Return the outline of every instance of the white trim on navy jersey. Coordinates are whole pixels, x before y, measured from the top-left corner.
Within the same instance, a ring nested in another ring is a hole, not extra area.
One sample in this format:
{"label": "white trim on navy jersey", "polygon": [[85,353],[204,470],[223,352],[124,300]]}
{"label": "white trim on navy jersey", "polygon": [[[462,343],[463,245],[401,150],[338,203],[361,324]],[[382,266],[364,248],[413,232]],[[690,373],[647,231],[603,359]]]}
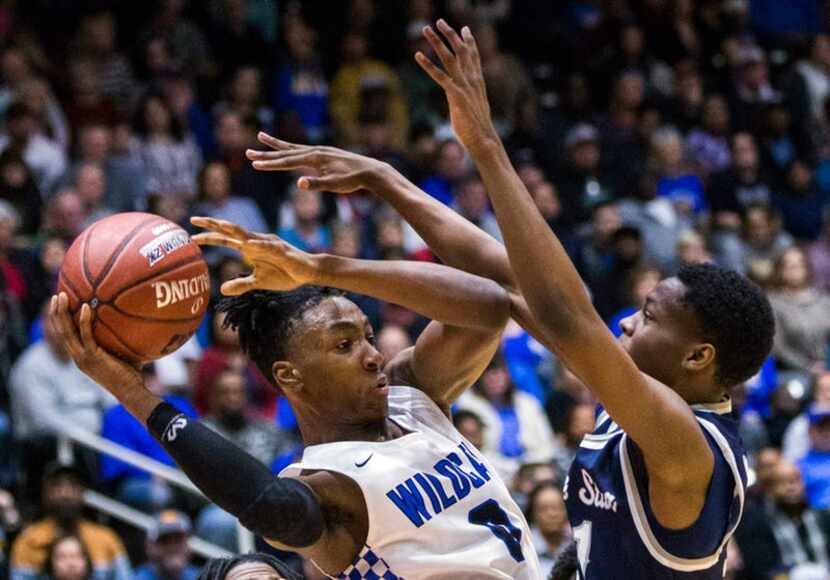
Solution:
{"label": "white trim on navy jersey", "polygon": [[[640,538],[652,557],[664,566],[682,572],[692,572],[708,569],[716,564],[740,521],[744,506],[744,491],[742,480],[734,454],[727,441],[715,425],[706,420],[696,416],[696,418],[703,428],[713,437],[730,468],[735,482],[735,494],[739,499],[740,508],[738,517],[726,532],[718,549],[711,555],[694,559],[678,557],[670,553],[662,547],[652,531],[644,510],[641,497],[635,478],[627,448],[627,435],[623,435],[620,447],[620,457],[625,489],[632,518]],[[697,410],[723,414],[731,412],[731,400],[714,405],[692,406]]]}

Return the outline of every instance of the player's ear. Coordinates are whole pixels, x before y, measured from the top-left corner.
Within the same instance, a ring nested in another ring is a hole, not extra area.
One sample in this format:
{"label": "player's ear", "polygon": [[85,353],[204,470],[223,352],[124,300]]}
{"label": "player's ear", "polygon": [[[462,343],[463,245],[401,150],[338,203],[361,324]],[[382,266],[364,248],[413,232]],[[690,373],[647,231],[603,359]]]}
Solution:
{"label": "player's ear", "polygon": [[272,366],[272,375],[277,386],[281,388],[284,392],[294,391],[295,392],[301,390],[303,385],[303,379],[301,371],[288,361],[275,361]]}
{"label": "player's ear", "polygon": [[683,362],[684,369],[693,372],[699,372],[709,367],[714,364],[716,353],[715,347],[709,343],[701,343],[693,346],[688,352]]}

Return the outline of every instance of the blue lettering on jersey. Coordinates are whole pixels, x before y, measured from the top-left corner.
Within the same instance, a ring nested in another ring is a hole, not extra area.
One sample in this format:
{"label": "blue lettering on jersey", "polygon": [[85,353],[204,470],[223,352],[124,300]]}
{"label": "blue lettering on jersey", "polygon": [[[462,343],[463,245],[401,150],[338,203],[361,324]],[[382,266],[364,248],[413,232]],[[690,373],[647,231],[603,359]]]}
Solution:
{"label": "blue lettering on jersey", "polygon": [[386,495],[412,522],[417,528],[424,524],[422,517],[428,520],[432,517],[426,507],[422,496],[417,489],[413,480],[410,478],[400,484],[398,484],[394,490],[390,490]]}
{"label": "blue lettering on jersey", "polygon": [[[488,469],[466,443],[462,442],[458,446],[462,454],[452,452],[434,464],[435,473],[416,473],[385,493],[391,502],[417,527],[421,527],[424,523],[469,495],[473,488],[480,488],[491,480],[491,475]],[[449,493],[444,484],[447,480],[454,493]],[[467,464],[462,460],[462,455],[466,458]]]}

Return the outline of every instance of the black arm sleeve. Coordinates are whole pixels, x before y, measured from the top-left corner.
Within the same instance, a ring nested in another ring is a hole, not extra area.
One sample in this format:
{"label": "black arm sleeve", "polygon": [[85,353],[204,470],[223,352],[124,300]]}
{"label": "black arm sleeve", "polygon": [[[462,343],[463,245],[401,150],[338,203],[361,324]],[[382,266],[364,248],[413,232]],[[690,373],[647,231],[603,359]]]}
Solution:
{"label": "black arm sleeve", "polygon": [[305,547],[314,544],[322,535],[324,524],[322,509],[312,490],[305,484],[295,479],[274,477],[267,467],[238,447],[198,421],[187,417],[168,403],[161,403],[153,410],[147,422],[148,429],[194,483],[210,500],[237,517],[244,526],[259,535],[292,547]]}

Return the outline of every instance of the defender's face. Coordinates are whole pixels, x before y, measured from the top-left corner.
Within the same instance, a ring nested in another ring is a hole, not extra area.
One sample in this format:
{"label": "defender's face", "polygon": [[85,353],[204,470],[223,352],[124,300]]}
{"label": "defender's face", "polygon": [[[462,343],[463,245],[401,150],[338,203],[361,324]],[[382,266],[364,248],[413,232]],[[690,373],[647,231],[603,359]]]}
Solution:
{"label": "defender's face", "polygon": [[376,347],[374,333],[365,315],[354,303],[344,297],[332,297],[306,311],[293,338],[292,355],[302,376],[303,394],[315,408],[345,421],[358,423],[385,418],[387,413],[388,379],[382,371],[385,361],[383,356]]}
{"label": "defender's face", "polygon": [[623,332],[619,339],[620,344],[630,355],[641,371],[669,386],[675,383],[681,369],[681,364],[690,345],[700,339],[696,335],[697,323],[692,312],[681,303],[686,288],[677,277],[662,280],[647,297],[644,305],[639,311],[619,322]]}

